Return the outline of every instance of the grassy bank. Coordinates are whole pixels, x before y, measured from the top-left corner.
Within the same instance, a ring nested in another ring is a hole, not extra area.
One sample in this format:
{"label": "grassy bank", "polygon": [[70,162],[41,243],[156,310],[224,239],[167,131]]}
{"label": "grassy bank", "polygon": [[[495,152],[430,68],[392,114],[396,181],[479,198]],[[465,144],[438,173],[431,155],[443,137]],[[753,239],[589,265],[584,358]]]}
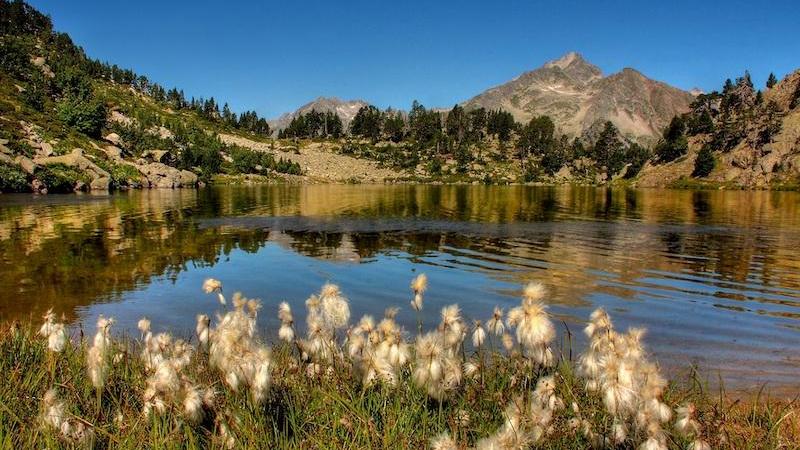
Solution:
{"label": "grassy bank", "polygon": [[[307,301],[306,326],[298,327],[288,306],[279,307],[281,341],[270,348],[259,339],[255,326],[257,314],[273,313],[238,295],[226,300],[218,283],[208,280],[204,288],[226,303],[215,320],[200,315],[196,335],[189,341],[150,332],[149,321],[140,321],[141,339],[112,339],[113,322],[101,318],[95,336],[72,335],[51,315],[41,324],[15,324],[0,332],[0,443],[3,448],[59,448],[64,447],[155,448],[494,448],[796,448],[800,440],[796,402],[755,397],[743,403],[706,390],[697,379],[666,383],[642,346],[640,330],[618,333],[602,310],[594,313],[586,329],[592,346],[572,361],[552,348],[555,331],[542,304],[543,290],[529,285],[520,306],[508,312],[497,311],[484,323],[466,324],[457,308],[444,308],[439,328],[423,334],[400,329],[390,309],[383,319],[364,318],[351,325],[348,302],[335,286],[328,285]],[[412,307],[424,313],[424,280],[415,280]]]}

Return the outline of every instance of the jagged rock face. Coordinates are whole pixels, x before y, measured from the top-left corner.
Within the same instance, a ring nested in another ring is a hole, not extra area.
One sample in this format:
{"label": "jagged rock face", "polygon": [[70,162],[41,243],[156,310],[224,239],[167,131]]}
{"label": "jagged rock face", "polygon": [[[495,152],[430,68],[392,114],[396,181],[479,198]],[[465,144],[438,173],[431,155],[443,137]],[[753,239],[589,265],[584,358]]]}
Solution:
{"label": "jagged rock face", "polygon": [[692,94],[651,79],[632,69],[626,69],[605,78],[599,68],[587,62],[579,54],[572,52],[537,69],[523,74],[512,81],[488,90],[464,103],[466,107],[502,108],[512,113],[517,121],[526,122],[537,115],[549,115],[563,132],[570,136],[581,136],[600,122],[611,120],[624,136],[642,142],[652,142],[659,137],[663,129],[675,115],[687,112],[693,98]]}
{"label": "jagged rock face", "polygon": [[766,101],[771,101],[775,102],[779,109],[783,111],[787,111],[791,109],[800,106],[800,69],[787,76],[771,89],[766,90],[764,97]]}
{"label": "jagged rock face", "polygon": [[312,109],[320,112],[333,112],[339,115],[345,128],[349,125],[361,107],[368,106],[368,102],[361,100],[344,100],[334,97],[320,97],[302,106],[293,112],[283,114],[277,119],[268,122],[272,130],[277,130],[284,129],[291,123],[292,119],[302,114],[309,113]]}

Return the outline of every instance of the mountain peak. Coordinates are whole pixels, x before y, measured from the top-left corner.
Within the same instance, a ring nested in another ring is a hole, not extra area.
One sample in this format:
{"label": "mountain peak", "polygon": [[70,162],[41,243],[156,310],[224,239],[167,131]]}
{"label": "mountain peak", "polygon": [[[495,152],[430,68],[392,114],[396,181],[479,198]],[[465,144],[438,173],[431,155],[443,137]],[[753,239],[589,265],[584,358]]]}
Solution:
{"label": "mountain peak", "polygon": [[588,83],[603,76],[602,71],[597,67],[585,60],[581,54],[577,52],[571,51],[559,58],[548,62],[543,65],[543,69],[556,70],[560,71],[579,83]]}
{"label": "mountain peak", "polygon": [[580,63],[586,63],[585,59],[584,59],[580,53],[573,51],[567,53],[558,59],[547,62],[543,67],[558,67],[562,69],[565,69],[575,62]]}
{"label": "mountain peak", "polygon": [[648,78],[637,70],[628,67],[605,78],[600,69],[587,61],[577,52],[569,52],[559,58],[548,62],[538,69],[523,74],[511,81],[492,88],[467,101],[464,105],[492,109],[504,109],[512,113],[516,120],[524,123],[536,116],[548,115],[559,125],[560,131],[572,136],[581,136],[596,123],[612,120],[624,135],[644,141],[656,139],[663,128],[675,115],[687,111],[693,98],[690,94]]}

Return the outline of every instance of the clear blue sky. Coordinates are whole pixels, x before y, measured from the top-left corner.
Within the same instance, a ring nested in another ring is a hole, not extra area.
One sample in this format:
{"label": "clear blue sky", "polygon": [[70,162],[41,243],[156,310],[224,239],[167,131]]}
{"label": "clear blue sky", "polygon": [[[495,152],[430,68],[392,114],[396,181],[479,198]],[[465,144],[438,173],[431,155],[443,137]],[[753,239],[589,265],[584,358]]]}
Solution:
{"label": "clear blue sky", "polygon": [[449,106],[575,49],[608,74],[632,66],[648,76],[688,90],[696,86],[706,91],[718,88],[727,77],[735,78],[749,68],[756,83],[761,86],[771,70],[781,77],[800,66],[800,0],[745,1],[503,1],[294,1],[272,2],[254,0],[228,1],[139,0],[135,2],[60,0],[30,0],[32,4],[53,18],[56,29],[67,32],[93,57],[135,70],[164,85],[182,87],[188,96],[211,96],[229,102],[234,110],[254,109],[267,117],[277,116],[321,95],[366,99],[381,107],[408,107],[415,97],[428,106]]}

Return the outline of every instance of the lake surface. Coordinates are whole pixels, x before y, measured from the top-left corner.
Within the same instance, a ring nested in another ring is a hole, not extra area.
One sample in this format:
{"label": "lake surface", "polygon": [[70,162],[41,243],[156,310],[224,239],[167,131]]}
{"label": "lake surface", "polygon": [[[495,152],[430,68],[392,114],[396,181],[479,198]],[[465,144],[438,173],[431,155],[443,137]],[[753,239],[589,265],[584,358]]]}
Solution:
{"label": "lake surface", "polygon": [[195,314],[216,311],[215,299],[200,292],[203,279],[213,277],[223,281],[227,294],[238,290],[265,303],[258,323],[268,334],[277,332],[276,303],[288,299],[299,323],[304,323],[304,300],[327,281],[338,283],[351,301],[354,319],[365,313],[380,315],[387,306],[401,306],[400,320],[412,331],[417,318],[408,306],[410,280],[421,271],[431,280],[425,303],[425,326],[435,326],[441,306],[458,302],[468,318],[487,320],[496,304],[507,309],[518,303],[522,284],[539,280],[548,286],[550,311],[558,320],[565,352],[571,346],[565,330],[571,330],[574,354],[583,349],[582,325],[594,308],[604,306],[621,330],[634,325],[648,328],[647,347],[670,373],[696,363],[709,378],[721,374],[727,386],[742,390],[766,382],[770,388],[800,390],[800,193],[780,192],[632,190],[585,187],[547,187],[314,185],[290,186],[211,187],[199,190],[149,190],[107,195],[0,195],[0,322],[39,317],[50,307],[74,324],[92,330],[98,313],[118,318],[117,330],[136,335],[135,322],[144,315],[152,319],[154,328],[191,336]]}

